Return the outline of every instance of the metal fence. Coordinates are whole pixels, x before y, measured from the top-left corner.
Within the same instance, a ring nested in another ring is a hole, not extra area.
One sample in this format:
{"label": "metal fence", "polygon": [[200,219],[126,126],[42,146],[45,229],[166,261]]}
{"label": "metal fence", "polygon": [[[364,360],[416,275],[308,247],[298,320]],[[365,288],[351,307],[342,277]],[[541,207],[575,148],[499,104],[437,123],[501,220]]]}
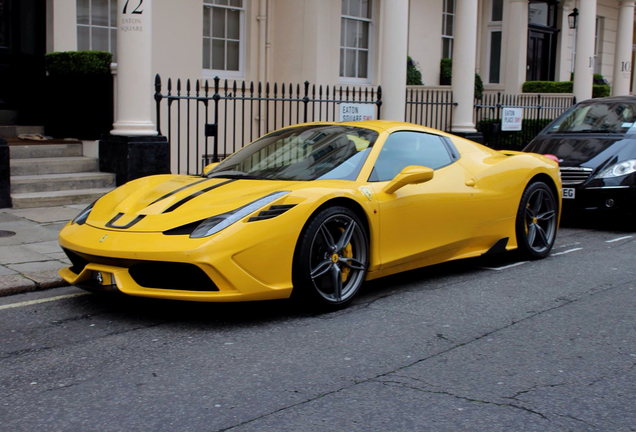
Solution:
{"label": "metal fence", "polygon": [[451,90],[433,89],[426,89],[419,87],[411,87],[406,89],[405,121],[449,132],[451,131],[454,107],[458,103],[453,101],[453,94]]}
{"label": "metal fence", "polygon": [[376,118],[381,119],[382,87],[353,87],[313,85],[308,82],[302,84],[282,84],[234,82],[230,84],[226,79],[222,85],[218,77],[214,78],[212,87],[207,80],[202,83],[197,79],[193,87],[188,79],[183,86],[179,78],[174,89],[171,78],[167,81],[166,94],[162,93],[162,78],[156,74],[155,93],[157,126],[160,134],[164,133],[171,145],[172,172],[192,174],[200,172],[204,166],[211,162],[217,161],[241,148],[262,135],[278,128],[304,122],[321,121],[338,121],[338,105],[342,103],[371,104],[376,105]]}
{"label": "metal fence", "polygon": [[[484,94],[481,100],[475,100],[474,107],[474,122],[478,131],[483,134],[485,144],[494,149],[500,149],[519,150],[526,146],[544,127],[576,103],[576,98],[571,95],[551,95],[531,94],[509,95],[499,92],[495,94]],[[502,112],[504,108],[523,108],[522,131],[501,131],[501,124]]]}

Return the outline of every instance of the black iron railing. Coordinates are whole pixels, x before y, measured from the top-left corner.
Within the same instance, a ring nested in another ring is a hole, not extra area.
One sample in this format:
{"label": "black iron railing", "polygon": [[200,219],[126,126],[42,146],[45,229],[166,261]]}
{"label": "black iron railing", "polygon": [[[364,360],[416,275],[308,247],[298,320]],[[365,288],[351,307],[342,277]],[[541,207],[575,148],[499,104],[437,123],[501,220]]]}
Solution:
{"label": "black iron railing", "polygon": [[[219,77],[214,78],[212,87],[207,80],[202,84],[196,79],[193,90],[190,79],[183,85],[179,78],[174,89],[170,78],[167,83],[167,94],[162,94],[162,81],[157,73],[155,81],[156,116],[159,133],[166,132],[166,136],[171,144],[173,172],[193,174],[200,172],[206,164],[217,161],[234,152],[260,136],[278,128],[300,123],[319,121],[338,121],[338,105],[342,103],[371,104],[376,105],[376,119],[381,118],[382,88],[360,87],[356,88],[317,85],[306,82],[302,85],[258,83],[234,82],[230,85],[226,79],[222,86]],[[167,131],[161,131],[165,121]],[[162,113],[162,105],[168,109]]]}
{"label": "black iron railing", "polygon": [[[501,149],[518,150],[522,149],[544,128],[552,121],[576,103],[576,97],[569,95],[552,95],[530,94],[509,95],[499,92],[495,94],[484,94],[481,100],[475,100],[474,107],[474,122],[478,131],[483,133],[485,144],[494,149]],[[502,112],[504,108],[523,108],[522,131],[501,131],[501,124]]]}
{"label": "black iron railing", "polygon": [[412,88],[407,88],[406,93],[405,121],[449,132],[451,131],[454,107],[458,103],[453,101],[453,94],[451,90]]}

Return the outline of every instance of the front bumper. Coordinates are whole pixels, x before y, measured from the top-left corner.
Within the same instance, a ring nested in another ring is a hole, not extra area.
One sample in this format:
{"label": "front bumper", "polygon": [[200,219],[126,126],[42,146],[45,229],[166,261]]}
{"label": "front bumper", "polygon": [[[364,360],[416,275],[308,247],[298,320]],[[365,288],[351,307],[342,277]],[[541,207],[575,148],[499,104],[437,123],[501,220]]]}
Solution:
{"label": "front bumper", "polygon": [[608,187],[577,187],[575,190],[575,199],[563,199],[563,206],[565,215],[571,211],[579,210],[609,212],[630,212],[636,210],[636,188],[629,186],[612,186]]}
{"label": "front bumper", "polygon": [[88,290],[118,291],[127,295],[180,300],[222,302],[227,301],[244,301],[288,298],[292,290],[291,274],[294,247],[299,234],[287,226],[283,229],[275,229],[280,221],[268,221],[268,229],[263,231],[261,222],[246,224],[240,222],[218,234],[205,239],[191,239],[187,236],[167,236],[160,232],[126,232],[106,230],[84,225],[67,225],[60,234],[60,244],[65,250],[73,265],[60,271],[60,275],[69,283]]}

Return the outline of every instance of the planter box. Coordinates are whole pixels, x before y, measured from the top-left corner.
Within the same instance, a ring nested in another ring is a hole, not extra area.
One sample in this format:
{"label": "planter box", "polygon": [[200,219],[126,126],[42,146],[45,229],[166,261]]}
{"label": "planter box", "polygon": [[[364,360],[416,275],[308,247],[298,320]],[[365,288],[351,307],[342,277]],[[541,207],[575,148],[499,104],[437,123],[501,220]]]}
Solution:
{"label": "planter box", "polygon": [[105,75],[47,76],[45,82],[46,101],[45,134],[57,138],[73,138],[89,140],[97,140],[103,134],[107,134],[112,130],[113,118],[113,75]]}

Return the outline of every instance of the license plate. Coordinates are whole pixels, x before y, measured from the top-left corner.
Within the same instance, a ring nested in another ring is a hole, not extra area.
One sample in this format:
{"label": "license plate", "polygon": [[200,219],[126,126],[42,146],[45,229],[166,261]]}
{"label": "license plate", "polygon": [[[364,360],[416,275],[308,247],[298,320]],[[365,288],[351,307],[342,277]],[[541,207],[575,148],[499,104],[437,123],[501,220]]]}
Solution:
{"label": "license plate", "polygon": [[575,189],[573,188],[563,188],[562,191],[562,198],[565,199],[574,199],[575,197]]}

